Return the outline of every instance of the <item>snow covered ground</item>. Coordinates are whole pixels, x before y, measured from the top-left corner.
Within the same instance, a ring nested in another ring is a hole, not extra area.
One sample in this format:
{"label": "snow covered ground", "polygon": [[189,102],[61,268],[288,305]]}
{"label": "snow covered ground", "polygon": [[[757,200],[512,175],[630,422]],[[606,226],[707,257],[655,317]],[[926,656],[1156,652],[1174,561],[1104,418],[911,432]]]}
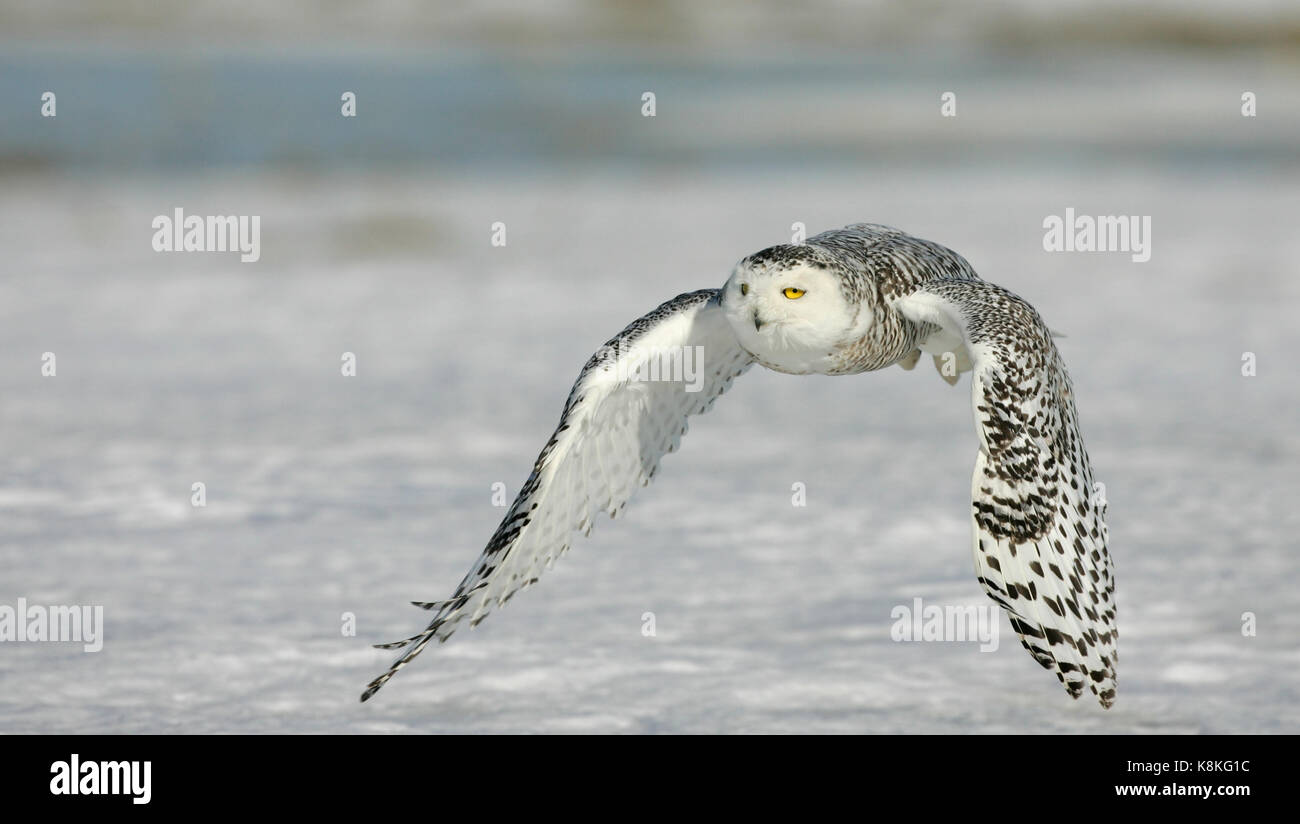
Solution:
{"label": "snow covered ground", "polygon": [[[9,43],[0,48],[0,528],[0,603],[103,605],[107,639],[97,654],[69,644],[0,643],[0,732],[1300,732],[1300,505],[1300,332],[1294,318],[1300,298],[1300,96],[1293,61],[1252,51],[1010,57],[988,50],[682,55],[558,49],[551,57],[429,50],[332,54],[174,48],[169,53]],[[1070,698],[1001,625],[1001,646],[891,641],[895,606],[988,604],[972,572],[967,496],[976,447],[967,380],[949,388],[929,366],[835,379],[751,371],[702,418],[618,522],[604,521],[538,584],[480,626],[428,651],[365,706],[356,698],[393,657],[368,646],[414,633],[428,616],[406,602],[448,597],[500,520],[493,484],[518,492],[585,358],[628,322],[680,292],[721,285],[740,256],[789,239],[796,220],[811,233],[857,221],[882,221],[957,249],[987,278],[1022,294],[1060,333],[1096,475],[1106,486],[1120,610],[1119,703],[1110,711]],[[261,257],[153,252],[151,220],[180,207],[188,214],[260,214]],[[1152,254],[1044,252],[1043,219],[1065,213],[1151,216]],[[41,89],[59,90],[57,119],[35,117]],[[356,122],[338,117],[339,89],[359,90]],[[957,119],[939,117],[940,92],[957,89]],[[659,93],[656,119],[639,116],[644,89]],[[1258,94],[1258,118],[1239,115],[1244,89]],[[342,353],[356,353],[358,376],[340,375]],[[206,484],[206,507],[190,506],[194,482]],[[507,225],[506,247],[489,243],[496,221]],[[57,376],[40,375],[45,352],[57,357]],[[791,506],[793,484],[806,485],[807,506]],[[1243,354],[1254,353],[1257,375],[1242,376]]]}
{"label": "snow covered ground", "polygon": [[[1300,436],[1298,432],[1296,178],[1119,171],[1008,176],[996,170],[801,175],[519,178],[353,175],[301,179],[254,173],[166,178],[13,178],[0,191],[5,277],[0,282],[0,603],[103,604],[107,639],[99,654],[56,643],[0,645],[0,732],[943,732],[1299,732],[1300,598],[1296,593]],[[483,624],[426,653],[366,706],[356,696],[391,657],[367,646],[415,632],[425,615],[405,602],[448,596],[503,514],[490,501],[494,482],[517,492],[585,357],[628,321],[678,292],[720,284],[741,255],[786,238],[795,219],[813,231],[861,220],[885,221],[959,249],[984,276],[1023,294],[1060,331],[1095,469],[1107,488],[1121,625],[1119,702],[1111,712],[1067,696],[1002,627],[1001,647],[890,641],[894,605],[985,603],[969,559],[968,484],[975,449],[966,379],[954,390],[927,367],[832,379],[751,371],[693,430],[619,522],[603,522],[537,585]],[[262,213],[262,261],[246,266],[230,255],[153,253],[148,222],[178,204],[195,213]],[[1040,221],[1065,208],[1153,215],[1153,257],[1142,265],[1121,254],[1046,254]],[[340,353],[357,353],[358,377],[340,376]],[[488,226],[507,223],[508,247],[491,247]],[[41,353],[56,353],[58,377],[40,377]],[[192,482],[206,483],[207,507],[190,506]],[[790,505],[793,483],[807,484],[807,507]],[[1245,351],[1256,353],[1258,376],[1240,375]],[[1242,613],[1257,615],[1258,635],[1242,637]],[[657,636],[642,636],[642,613],[655,613]],[[342,634],[342,614],[356,615],[356,637]]]}

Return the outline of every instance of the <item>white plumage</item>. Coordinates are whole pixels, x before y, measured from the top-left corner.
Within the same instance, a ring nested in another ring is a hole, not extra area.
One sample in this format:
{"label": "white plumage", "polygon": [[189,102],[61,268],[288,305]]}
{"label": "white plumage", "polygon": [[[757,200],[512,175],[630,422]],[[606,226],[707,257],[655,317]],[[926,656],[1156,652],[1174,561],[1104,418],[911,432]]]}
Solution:
{"label": "white plumage", "polygon": [[[992,599],[1004,608],[1026,648],[1077,697],[1088,689],[1108,708],[1114,700],[1116,652],[1115,606],[1105,523],[1078,428],[1070,381],[1046,327],[1031,306],[1010,292],[979,279],[964,258],[943,247],[881,225],[858,224],[810,238],[806,244],[773,246],[740,260],[724,287],[681,295],[634,322],[588,361],[569,395],[558,428],[537,458],[532,472],[489,543],[449,600],[417,604],[435,613],[423,632],[380,648],[406,649],[361,695],[365,702],[435,638],[444,642],[466,619],[472,627],[536,578],[568,548],[575,533],[589,533],[598,513],[617,515],[638,487],[650,483],[664,454],[677,449],[690,416],[702,413],[753,363],[790,374],[856,374],[898,363],[909,370],[926,350],[947,381],[972,370],[972,400],[980,445],[972,485],[973,546],[978,578]],[[687,348],[702,354],[701,377],[691,384],[678,373],[638,380],[650,361]]]}

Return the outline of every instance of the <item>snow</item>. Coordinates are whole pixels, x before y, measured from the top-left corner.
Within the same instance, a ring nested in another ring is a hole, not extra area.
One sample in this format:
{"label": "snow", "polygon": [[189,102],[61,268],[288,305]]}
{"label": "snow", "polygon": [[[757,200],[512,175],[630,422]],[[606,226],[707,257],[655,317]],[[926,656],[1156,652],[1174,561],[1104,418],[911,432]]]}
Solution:
{"label": "snow", "polygon": [[[1294,162],[1233,163],[1201,153],[1167,162],[1090,163],[1077,157],[984,163],[848,162],[823,168],[673,166],[494,174],[479,167],[283,174],[258,166],[147,173],[12,174],[0,186],[0,447],[0,603],[103,604],[107,641],[95,655],[70,644],[0,644],[0,733],[189,732],[1299,732],[1300,598],[1296,593],[1300,436],[1295,426],[1300,183]],[[365,706],[356,698],[392,657],[367,645],[412,634],[427,616],[406,602],[447,597],[500,521],[491,485],[518,491],[585,358],[626,323],[677,293],[720,284],[741,255],[787,239],[794,220],[814,231],[864,220],[885,222],[958,249],[984,276],[1025,296],[1060,332],[1096,474],[1107,489],[1120,621],[1119,703],[1110,711],[1075,701],[1019,647],[1004,620],[998,651],[981,654],[978,643],[893,643],[890,610],[901,603],[984,604],[969,553],[968,493],[975,448],[966,380],[950,389],[927,364],[849,378],[793,377],[753,370],[692,429],[619,521],[603,521],[533,588],[475,629],[427,651]],[[234,254],[154,253],[149,221],[179,205],[192,214],[262,214],[262,261],[242,265]],[[1125,254],[1052,254],[1042,250],[1042,219],[1072,205],[1080,214],[1152,214],[1153,259],[1137,265]],[[491,247],[489,226],[506,221],[508,246]],[[357,354],[358,377],[340,376],[341,353]],[[43,352],[57,354],[57,378],[40,376]],[[190,506],[192,483],[206,484],[207,507]],[[1242,377],[1242,353],[1256,353],[1258,376]],[[807,507],[791,506],[793,483],[806,484]],[[1257,636],[1242,635],[1244,612],[1257,616]],[[642,635],[643,613],[654,612],[656,636]],[[343,613],[356,615],[356,637],[343,634]]]}

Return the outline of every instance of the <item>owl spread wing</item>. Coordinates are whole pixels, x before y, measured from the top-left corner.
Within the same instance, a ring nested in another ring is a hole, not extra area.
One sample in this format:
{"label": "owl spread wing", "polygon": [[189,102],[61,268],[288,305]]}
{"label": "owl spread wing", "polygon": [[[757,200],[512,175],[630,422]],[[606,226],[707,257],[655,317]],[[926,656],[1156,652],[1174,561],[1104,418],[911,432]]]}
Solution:
{"label": "owl spread wing", "polygon": [[448,601],[416,603],[436,614],[423,632],[379,648],[405,650],[386,672],[371,682],[360,698],[364,703],[435,638],[445,641],[463,620],[475,627],[495,607],[505,604],[516,592],[527,587],[567,549],[575,532],[589,533],[599,512],[616,517],[637,489],[650,483],[664,454],[677,450],[689,416],[704,413],[752,363],[752,357],[740,347],[719,305],[719,290],[706,290],[680,295],[637,320],[599,350],[585,365],[568,398],[557,429],[539,455],[529,477],[488,544]]}
{"label": "owl spread wing", "polygon": [[1040,664],[1054,671],[1073,698],[1089,689],[1105,708],[1115,701],[1117,653],[1116,607],[1103,497],[1094,486],[1089,460],[1079,433],[1071,382],[1046,326],[1032,306],[1008,291],[985,281],[934,280],[893,304],[898,313],[917,324],[939,327],[963,340],[973,363],[972,400],[980,447],[972,483],[973,548],[979,580],[990,597],[1006,611],[1023,644]]}

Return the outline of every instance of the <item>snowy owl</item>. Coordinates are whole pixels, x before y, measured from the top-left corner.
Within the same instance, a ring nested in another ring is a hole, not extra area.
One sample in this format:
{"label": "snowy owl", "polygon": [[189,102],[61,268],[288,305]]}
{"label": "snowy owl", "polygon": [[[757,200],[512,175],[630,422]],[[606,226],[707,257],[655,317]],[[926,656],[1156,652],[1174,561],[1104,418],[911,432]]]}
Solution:
{"label": "snowy owl", "polygon": [[[449,600],[415,603],[435,615],[423,632],[379,648],[405,650],[360,696],[365,702],[433,640],[445,641],[465,619],[472,627],[531,583],[569,548],[574,533],[588,534],[598,512],[617,516],[637,488],[649,484],[663,456],[677,448],[691,416],[706,411],[752,363],[789,374],[850,375],[897,365],[910,370],[925,351],[951,384],[961,372],[972,372],[972,402],[979,445],[972,483],[972,546],[977,578],[991,599],[1004,609],[1025,648],[1077,698],[1087,689],[1107,708],[1116,699],[1116,610],[1103,495],[1096,489],[1078,428],[1071,383],[1048,329],[1028,302],[978,277],[964,258],[946,248],[882,225],[857,224],[811,237],[804,244],[772,246],[740,260],[723,287],[682,294],[635,321],[587,361],[569,395],[556,431],[541,451],[527,480],[485,548]],[[698,381],[692,386],[679,374],[648,380],[645,367],[668,351],[688,349],[703,355]]]}

